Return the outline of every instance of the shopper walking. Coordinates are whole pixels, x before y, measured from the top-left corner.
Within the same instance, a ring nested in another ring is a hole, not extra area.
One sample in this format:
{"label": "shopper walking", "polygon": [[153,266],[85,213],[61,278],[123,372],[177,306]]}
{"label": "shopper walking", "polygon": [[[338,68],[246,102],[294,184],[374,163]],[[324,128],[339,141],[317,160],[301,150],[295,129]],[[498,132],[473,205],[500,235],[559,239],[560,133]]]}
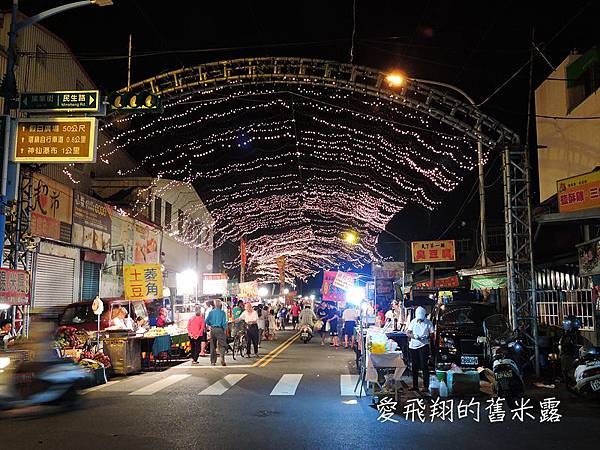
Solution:
{"label": "shopper walking", "polygon": [[[188,333],[190,339],[191,347],[192,365],[198,364],[198,358],[200,354],[201,344],[205,346],[206,338],[202,343],[202,338],[205,334],[205,321],[203,316],[201,306],[196,306],[195,315],[190,318],[187,325]],[[202,349],[202,353],[204,353],[204,349]]]}
{"label": "shopper walking", "polygon": [[210,353],[211,365],[215,366],[217,358],[217,345],[220,345],[220,357],[222,366],[226,366],[225,359],[225,355],[228,347],[226,335],[225,331],[227,326],[227,318],[225,313],[222,309],[222,304],[220,300],[215,300],[214,304],[214,308],[210,311],[206,320],[206,325],[210,327],[211,337],[210,344]]}
{"label": "shopper walking", "polygon": [[291,311],[292,320],[292,324],[293,330],[296,330],[299,323],[299,317],[301,310],[301,309],[297,302],[295,302],[291,308],[290,313]]}
{"label": "shopper walking", "polygon": [[343,323],[343,327],[344,347],[348,349],[349,339],[351,337],[351,347],[349,348],[354,348],[355,340],[354,331],[356,323],[357,314],[355,309],[350,307],[345,309],[342,315]]}
{"label": "shopper walking", "polygon": [[285,330],[286,323],[288,311],[285,305],[283,305],[279,311],[279,315],[280,323],[281,330]]}
{"label": "shopper walking", "polygon": [[258,357],[258,341],[259,337],[258,320],[258,316],[257,312],[253,309],[252,305],[249,301],[245,306],[245,310],[236,321],[243,321],[247,324],[246,328],[247,354],[250,358],[251,345],[253,346],[254,350],[255,357]]}
{"label": "shopper walking", "polygon": [[327,321],[329,324],[329,333],[332,338],[331,345],[337,348],[339,347],[338,327],[338,323],[339,317],[337,308],[333,305],[330,305],[328,312]]}
{"label": "shopper walking", "polygon": [[268,318],[269,328],[269,332],[271,336],[271,337],[274,341],[276,338],[276,332],[277,326],[275,316],[275,311],[272,309],[270,309]]}
{"label": "shopper walking", "polygon": [[262,305],[258,305],[256,309],[257,314],[258,318],[257,322],[258,330],[258,347],[260,348],[262,341],[264,337],[266,326],[266,322],[265,317],[266,315]]}
{"label": "shopper walking", "polygon": [[413,382],[412,390],[418,391],[418,376],[419,370],[421,370],[423,379],[424,392],[428,392],[429,388],[429,371],[428,367],[430,335],[434,333],[434,327],[431,321],[426,318],[426,310],[420,306],[416,309],[415,318],[408,324],[407,334],[410,338],[409,345],[409,350],[411,361],[411,367]]}
{"label": "shopper walking", "polygon": [[326,326],[328,314],[328,309],[327,305],[324,301],[317,310],[317,317],[321,325],[319,330],[321,338],[321,346],[325,346],[325,338],[327,335],[327,328]]}

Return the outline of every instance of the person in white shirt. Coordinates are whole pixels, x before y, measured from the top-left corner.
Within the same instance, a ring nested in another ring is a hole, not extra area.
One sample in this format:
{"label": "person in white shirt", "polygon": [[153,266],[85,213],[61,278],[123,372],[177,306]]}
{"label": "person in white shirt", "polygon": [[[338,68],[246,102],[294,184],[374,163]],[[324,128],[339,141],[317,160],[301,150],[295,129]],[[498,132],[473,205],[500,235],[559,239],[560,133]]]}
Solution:
{"label": "person in white shirt", "polygon": [[259,336],[258,319],[258,313],[253,309],[252,304],[249,302],[245,304],[245,310],[236,320],[236,322],[243,321],[247,324],[246,331],[247,353],[248,357],[250,357],[251,343],[254,349],[255,357],[259,357],[258,352],[258,342]]}
{"label": "person in white shirt", "polygon": [[407,334],[410,339],[409,346],[413,383],[412,390],[418,390],[418,371],[422,371],[424,391],[428,391],[429,387],[429,371],[428,367],[430,335],[434,333],[434,327],[431,321],[426,318],[426,311],[423,307],[419,306],[416,310],[414,319],[409,324],[407,330]]}
{"label": "person in white shirt", "polygon": [[355,340],[354,331],[356,323],[357,318],[357,314],[356,309],[352,308],[346,308],[342,314],[342,318],[344,323],[343,327],[344,345],[345,348],[349,348],[348,347],[349,336],[351,339],[351,346],[350,348],[354,349]]}

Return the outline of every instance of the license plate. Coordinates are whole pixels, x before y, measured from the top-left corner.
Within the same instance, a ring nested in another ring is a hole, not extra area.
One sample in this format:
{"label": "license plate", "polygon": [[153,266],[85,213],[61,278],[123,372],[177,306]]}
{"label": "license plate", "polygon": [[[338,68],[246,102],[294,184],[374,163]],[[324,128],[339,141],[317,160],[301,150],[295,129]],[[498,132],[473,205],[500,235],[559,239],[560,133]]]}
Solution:
{"label": "license plate", "polygon": [[302,333],[301,337],[304,338],[308,337],[308,333]]}
{"label": "license plate", "polygon": [[501,379],[512,378],[513,376],[513,372],[511,371],[500,371],[495,374],[495,378],[497,379]]}
{"label": "license plate", "polygon": [[466,365],[477,365],[478,363],[478,357],[476,356],[461,356],[461,364]]}
{"label": "license plate", "polygon": [[590,384],[592,390],[595,391],[600,391],[600,379],[595,379],[597,380],[592,380]]}

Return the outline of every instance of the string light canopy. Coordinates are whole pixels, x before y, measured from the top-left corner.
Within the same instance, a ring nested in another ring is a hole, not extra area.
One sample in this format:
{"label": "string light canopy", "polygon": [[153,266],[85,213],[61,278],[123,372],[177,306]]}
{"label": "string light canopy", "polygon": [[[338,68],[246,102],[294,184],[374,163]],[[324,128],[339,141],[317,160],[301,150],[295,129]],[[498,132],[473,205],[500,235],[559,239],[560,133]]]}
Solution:
{"label": "string light canopy", "polygon": [[[456,188],[466,174],[477,167],[477,139],[484,143],[485,154],[507,136],[504,128],[483,115],[469,126],[474,110],[453,98],[432,90],[428,92],[437,102],[422,103],[423,89],[418,83],[397,91],[386,91],[383,74],[376,96],[370,89],[348,89],[348,84],[357,85],[358,80],[339,80],[326,83],[314,79],[305,71],[302,77],[289,77],[283,67],[261,71],[255,62],[249,77],[234,71],[222,71],[218,83],[209,83],[214,73],[207,70],[199,81],[171,74],[179,89],[171,89],[160,76],[132,87],[163,93],[164,114],[160,115],[136,115],[116,117],[103,128],[113,136],[99,147],[99,158],[108,164],[116,151],[127,151],[159,179],[172,179],[193,185],[211,213],[215,247],[246,238],[248,269],[261,277],[278,277],[277,257],[285,256],[287,278],[307,278],[322,269],[334,268],[346,263],[360,267],[379,257],[376,251],[377,237],[392,217],[410,203],[431,210],[436,208],[447,193]],[[195,235],[180,238],[202,244],[198,236],[207,235],[206,224],[192,223],[184,228]],[[440,104],[455,104],[454,118],[440,117]],[[127,176],[138,167],[120,174]]]}

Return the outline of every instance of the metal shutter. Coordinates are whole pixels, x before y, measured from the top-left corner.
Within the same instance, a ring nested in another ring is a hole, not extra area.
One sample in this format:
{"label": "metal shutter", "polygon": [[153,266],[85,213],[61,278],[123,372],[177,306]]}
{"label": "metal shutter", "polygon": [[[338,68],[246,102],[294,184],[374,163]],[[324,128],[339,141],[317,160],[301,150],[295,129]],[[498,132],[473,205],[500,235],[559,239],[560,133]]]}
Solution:
{"label": "metal shutter", "polygon": [[94,300],[99,294],[99,289],[100,275],[101,265],[91,262],[83,261],[83,265],[82,270],[83,276],[81,290],[81,299],[85,301],[86,300]]}
{"label": "metal shutter", "polygon": [[64,306],[76,301],[75,294],[75,259],[66,258],[43,254],[37,254],[34,275],[33,307],[42,308],[49,313],[57,315],[61,313]]}

